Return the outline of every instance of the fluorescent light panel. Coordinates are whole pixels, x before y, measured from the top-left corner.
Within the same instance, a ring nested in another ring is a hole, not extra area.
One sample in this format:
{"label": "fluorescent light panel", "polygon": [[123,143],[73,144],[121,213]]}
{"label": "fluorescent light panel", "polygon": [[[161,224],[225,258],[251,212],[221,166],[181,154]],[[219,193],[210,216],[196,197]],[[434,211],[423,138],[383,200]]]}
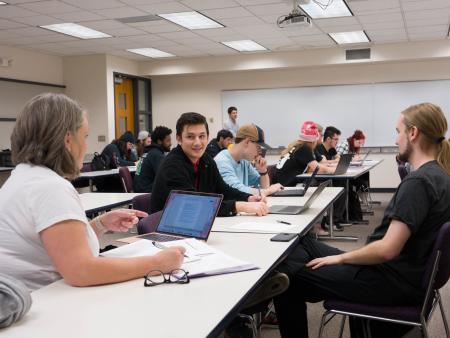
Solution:
{"label": "fluorescent light panel", "polygon": [[254,41],[252,40],[236,40],[238,41],[234,41],[220,42],[223,44],[229,47],[238,51],[245,52],[256,51],[260,51],[267,50],[266,48],[260,45]]}
{"label": "fluorescent light panel", "polygon": [[133,53],[153,58],[159,58],[174,57],[175,55],[166,52],[153,48],[140,48],[136,49],[127,49],[127,51]]}
{"label": "fluorescent light panel", "polygon": [[364,31],[354,31],[350,32],[345,32],[329,33],[330,37],[338,44],[344,44],[363,43],[368,42],[370,41]]}
{"label": "fluorescent light panel", "polygon": [[327,18],[340,17],[353,16],[349,9],[346,3],[342,0],[333,0],[329,6],[324,9],[312,0],[309,4],[299,5],[303,11],[304,11],[313,19]]}
{"label": "fluorescent light panel", "polygon": [[165,14],[157,14],[158,16],[191,30],[200,29],[220,28],[224,26],[217,22],[195,11],[190,12],[169,13]]}
{"label": "fluorescent light panel", "polygon": [[0,0],[0,5],[7,5],[8,3],[1,1]]}
{"label": "fluorescent light panel", "polygon": [[39,27],[53,31],[72,36],[82,39],[89,39],[106,38],[111,37],[111,35],[91,29],[90,28],[73,23],[62,23],[60,24],[54,24],[50,25],[40,26]]}

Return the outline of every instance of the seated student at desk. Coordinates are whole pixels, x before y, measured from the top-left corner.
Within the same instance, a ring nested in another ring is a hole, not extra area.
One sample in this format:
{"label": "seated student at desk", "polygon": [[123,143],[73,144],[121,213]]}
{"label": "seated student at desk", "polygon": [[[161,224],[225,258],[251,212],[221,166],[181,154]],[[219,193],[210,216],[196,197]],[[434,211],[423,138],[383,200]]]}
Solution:
{"label": "seated student at desk", "polygon": [[114,283],[142,277],[152,270],[159,270],[169,272],[181,266],[183,259],[184,248],[166,249],[153,256],[123,259],[99,257],[99,237],[108,230],[117,231],[126,231],[142,217],[147,216],[145,212],[129,209],[118,209],[102,215],[89,222],[86,217],[79,195],[68,179],[73,179],[79,174],[87,148],[88,123],[86,114],[75,101],[62,94],[50,94],[38,95],[29,101],[17,118],[11,138],[13,160],[17,166],[0,190],[0,271],[25,283],[30,290],[35,290],[62,278],[69,284],[75,286],[87,286]]}
{"label": "seated student at desk", "polygon": [[157,126],[153,131],[151,135],[152,142],[148,148],[148,151],[145,157],[138,162],[138,163],[133,181],[133,188],[134,192],[151,193],[153,186],[153,184],[157,171],[167,152],[169,152],[172,144],[171,137],[172,130],[163,126]]}
{"label": "seated student at desk", "polygon": [[336,162],[339,160],[339,155],[336,151],[336,147],[339,141],[339,137],[341,134],[340,130],[332,126],[330,126],[325,129],[323,136],[323,142],[317,145],[315,149],[315,153],[324,157],[327,161],[331,161]]}
{"label": "seated student at desk", "polygon": [[[415,170],[405,177],[397,189],[385,212],[381,223],[368,238],[368,244],[357,250],[345,252],[315,240],[309,236],[302,237],[299,244],[277,270],[288,274],[290,281],[288,290],[274,299],[277,316],[282,337],[308,337],[306,302],[317,302],[327,299],[338,299],[366,304],[383,305],[414,305],[422,303],[426,292],[422,285],[422,280],[428,258],[441,226],[450,219],[450,143],[444,138],[448,127],[446,119],[440,108],[430,103],[423,103],[408,108],[400,114],[396,127],[397,134],[396,143],[399,148],[400,160],[409,162]],[[371,337],[400,337],[412,327],[375,321],[370,321]],[[356,329],[362,320],[352,319],[351,324],[352,336],[366,336]]]}
{"label": "seated student at desk", "polygon": [[[235,140],[235,145],[230,149],[226,149],[220,152],[214,159],[217,165],[219,171],[224,181],[230,186],[244,192],[254,195],[262,194],[266,196],[270,195],[282,189],[281,184],[270,184],[266,160],[260,156],[262,146],[266,146],[264,142],[264,133],[262,129],[253,124],[247,124],[238,129]],[[254,160],[255,166],[251,165]]]}
{"label": "seated student at desk", "polygon": [[207,146],[206,151],[206,153],[210,155],[213,158],[223,150],[228,148],[228,147],[233,141],[233,134],[228,130],[223,129],[218,132],[217,137],[212,139]]}
{"label": "seated student at desk", "polygon": [[149,132],[145,130],[141,130],[138,135],[137,140],[135,145],[135,149],[137,156],[138,159],[143,157],[143,155],[147,153],[152,142],[151,139],[150,134]]}
{"label": "seated student at desk", "polygon": [[365,137],[364,133],[360,130],[355,130],[355,131],[352,136],[351,136],[337,146],[336,150],[338,155],[347,154],[351,154],[355,155],[353,158],[354,162],[359,160],[359,154],[362,146],[364,145],[365,141]]}
{"label": "seated student at desk", "polygon": [[[282,156],[276,165],[275,177],[274,181],[286,186],[295,186],[298,182],[296,176],[307,171],[313,171],[319,164],[314,155],[314,150],[318,137],[318,132],[316,124],[310,120],[303,123],[298,140],[288,145],[281,155]],[[318,173],[327,173],[332,172],[332,169],[325,166],[320,165]]]}
{"label": "seated student at desk", "polygon": [[239,212],[254,213],[260,216],[268,214],[268,208],[263,198],[242,192],[226,184],[222,178],[213,159],[205,153],[208,140],[209,131],[207,122],[204,116],[197,113],[192,112],[182,114],[176,125],[176,129],[178,146],[169,153],[161,165],[156,176],[152,192],[150,209],[152,213],[162,210],[171,190],[184,190],[223,194],[224,198],[219,210],[218,216],[232,216]]}
{"label": "seated student at desk", "polygon": [[135,166],[138,159],[133,156],[132,151],[135,142],[133,134],[129,131],[127,131],[116,140],[114,140],[103,149],[102,154],[107,156],[111,160],[116,160],[119,166]]}

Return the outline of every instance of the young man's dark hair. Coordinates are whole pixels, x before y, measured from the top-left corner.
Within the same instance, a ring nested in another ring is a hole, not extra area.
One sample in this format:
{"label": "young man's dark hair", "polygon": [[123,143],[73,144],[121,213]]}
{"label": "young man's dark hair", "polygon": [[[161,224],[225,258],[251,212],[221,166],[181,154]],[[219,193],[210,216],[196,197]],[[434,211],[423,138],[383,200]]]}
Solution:
{"label": "young man's dark hair", "polygon": [[209,135],[209,129],[208,124],[205,117],[203,115],[193,112],[186,112],[188,113],[183,113],[177,121],[176,126],[176,130],[177,136],[181,136],[185,125],[197,125],[201,124],[205,125],[207,135]]}
{"label": "young man's dark hair", "polygon": [[237,111],[237,108],[233,106],[232,106],[228,108],[228,114],[231,114],[232,111]]}
{"label": "young man's dark hair", "polygon": [[155,127],[151,134],[152,143],[157,143],[158,140],[163,141],[168,134],[169,136],[172,132],[172,130],[164,126],[159,126]]}
{"label": "young man's dark hair", "polygon": [[323,135],[323,139],[325,142],[327,138],[334,138],[332,137],[336,134],[340,136],[341,135],[341,131],[338,129],[332,126],[330,126],[326,128]]}
{"label": "young man's dark hair", "polygon": [[217,137],[216,138],[217,142],[219,142],[221,137],[222,138],[224,139],[227,138],[233,138],[233,134],[228,130],[222,129],[217,133]]}

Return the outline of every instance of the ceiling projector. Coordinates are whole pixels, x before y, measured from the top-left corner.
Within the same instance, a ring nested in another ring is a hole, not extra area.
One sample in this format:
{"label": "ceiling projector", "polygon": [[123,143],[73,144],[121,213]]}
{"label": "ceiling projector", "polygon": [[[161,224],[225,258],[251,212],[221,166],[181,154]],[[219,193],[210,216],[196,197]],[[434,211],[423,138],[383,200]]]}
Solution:
{"label": "ceiling projector", "polygon": [[283,28],[290,26],[303,27],[310,27],[311,25],[311,19],[307,16],[301,13],[297,10],[293,10],[290,14],[283,16],[282,16],[277,19],[277,23],[278,27]]}

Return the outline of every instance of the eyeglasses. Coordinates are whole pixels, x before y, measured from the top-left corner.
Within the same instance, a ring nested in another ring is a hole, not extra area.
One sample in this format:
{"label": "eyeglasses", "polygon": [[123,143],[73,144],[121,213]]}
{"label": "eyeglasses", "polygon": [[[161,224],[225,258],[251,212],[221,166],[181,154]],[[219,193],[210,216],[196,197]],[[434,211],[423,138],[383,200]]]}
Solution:
{"label": "eyeglasses", "polygon": [[166,283],[172,283],[185,284],[191,282],[188,276],[188,272],[182,269],[175,269],[169,273],[165,274],[161,271],[157,270],[153,270],[148,273],[145,277],[144,286],[147,287],[154,286]]}

